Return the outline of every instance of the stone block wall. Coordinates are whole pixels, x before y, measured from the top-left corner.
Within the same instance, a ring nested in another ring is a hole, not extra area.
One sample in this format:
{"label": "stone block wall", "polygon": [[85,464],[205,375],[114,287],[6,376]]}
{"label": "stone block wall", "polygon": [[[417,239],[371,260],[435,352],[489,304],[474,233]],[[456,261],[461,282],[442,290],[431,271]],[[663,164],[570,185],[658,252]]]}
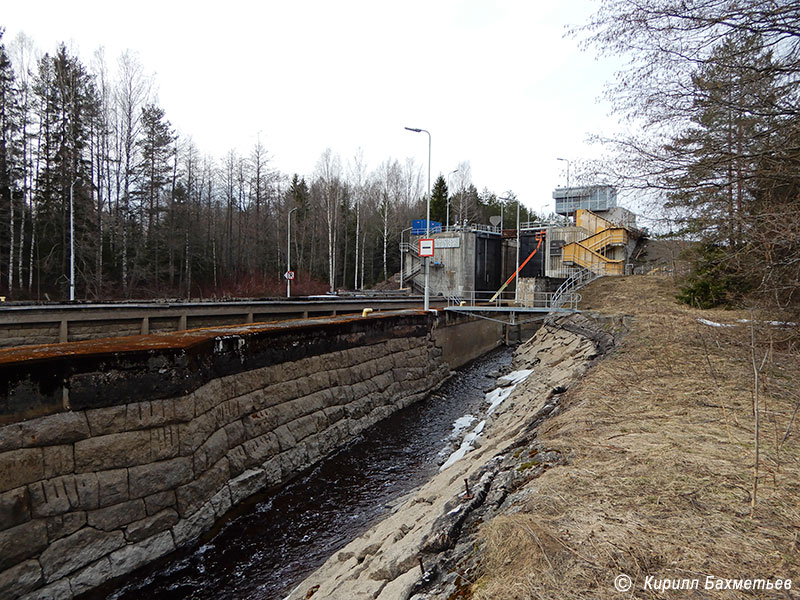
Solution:
{"label": "stone block wall", "polygon": [[[232,335],[180,352],[182,364],[204,371],[184,377],[190,390],[168,397],[134,397],[132,385],[123,385],[126,375],[112,366],[123,364],[138,382],[134,358],[115,363],[109,356],[97,361],[83,360],[81,370],[73,366],[64,384],[77,377],[84,390],[69,410],[42,403],[49,414],[16,421],[7,414],[0,431],[0,599],[69,599],[112,578],[123,575],[198,538],[239,501],[260,490],[283,483],[390,413],[425,396],[448,376],[449,369],[430,334],[430,315],[414,315],[392,319],[355,320],[307,331],[303,339],[294,331]],[[142,368],[153,376],[170,365],[152,351]],[[199,360],[204,352],[213,355],[207,360]],[[28,394],[37,383],[28,380]]]}
{"label": "stone block wall", "polygon": [[7,324],[0,327],[0,347],[12,347],[25,345],[55,343],[59,338],[59,323],[43,323],[23,324]]}

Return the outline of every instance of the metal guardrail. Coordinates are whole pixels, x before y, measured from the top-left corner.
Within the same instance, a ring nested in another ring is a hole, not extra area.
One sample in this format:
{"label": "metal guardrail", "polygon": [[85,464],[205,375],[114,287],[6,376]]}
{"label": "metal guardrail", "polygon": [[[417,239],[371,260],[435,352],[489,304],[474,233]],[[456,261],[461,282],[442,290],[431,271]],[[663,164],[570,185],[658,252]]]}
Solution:
{"label": "metal guardrail", "polygon": [[518,303],[515,300],[515,292],[502,292],[494,301],[490,301],[496,292],[488,291],[465,290],[457,293],[447,293],[448,307],[455,307],[460,306],[462,302],[468,306],[483,306],[506,307],[510,310],[517,309],[552,309],[577,310],[580,294],[573,294],[565,298],[559,298],[556,292],[541,292],[527,293],[524,299]]}
{"label": "metal guardrail", "polygon": [[[431,234],[446,233],[464,232],[477,231],[496,234],[499,235],[501,234],[500,228],[492,225],[474,224],[468,224],[466,225],[457,225],[443,226],[435,231],[431,230]],[[415,236],[424,237],[424,233],[422,235],[411,233]]]}
{"label": "metal guardrail", "polygon": [[[313,317],[360,313],[365,307],[381,310],[394,310],[422,307],[422,297],[405,295],[394,297],[369,293],[342,297],[333,295],[275,300],[241,300],[221,302],[130,302],[91,304],[87,303],[48,305],[14,305],[0,307],[0,349],[35,344],[47,344],[131,335],[175,332],[195,328]],[[444,298],[430,297],[431,304],[444,306]]]}
{"label": "metal guardrail", "polygon": [[578,269],[557,288],[553,295],[551,302],[551,313],[549,314],[546,322],[552,322],[558,310],[567,307],[576,309],[581,297],[575,292],[597,278],[605,275],[602,269],[598,269],[598,272],[587,269]]}
{"label": "metal guardrail", "polygon": [[409,252],[415,256],[419,257],[419,250],[418,245],[407,242],[400,242],[400,252]]}
{"label": "metal guardrail", "polygon": [[502,292],[492,303],[490,299],[495,295],[495,291],[489,290],[462,290],[458,292],[450,292],[446,293],[448,300],[448,306],[459,306],[462,302],[466,305],[482,305],[503,306],[514,302],[514,292]]}
{"label": "metal guardrail", "polygon": [[[502,230],[500,226],[496,226],[481,224],[469,224],[465,225],[457,225],[443,226],[435,231],[431,230],[431,234],[446,233],[471,232],[479,232],[502,235]],[[528,221],[519,223],[519,227],[521,231],[537,230],[549,227],[560,227],[564,224],[554,221]],[[401,251],[416,251],[415,245],[405,242],[401,242],[400,247]],[[516,230],[516,223],[509,223],[510,227],[505,227],[506,230]],[[424,234],[421,235],[412,233],[413,236],[424,237]]]}
{"label": "metal guardrail", "polygon": [[404,279],[408,279],[414,277],[414,276],[422,271],[422,264],[418,264],[415,266],[406,273],[404,275]]}

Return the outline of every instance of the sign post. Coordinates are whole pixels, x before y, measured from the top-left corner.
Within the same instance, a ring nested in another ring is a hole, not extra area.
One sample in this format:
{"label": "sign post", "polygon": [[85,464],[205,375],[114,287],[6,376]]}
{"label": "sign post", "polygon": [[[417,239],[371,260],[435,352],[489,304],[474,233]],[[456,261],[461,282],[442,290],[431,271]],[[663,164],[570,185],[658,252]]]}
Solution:
{"label": "sign post", "polygon": [[423,258],[428,257],[434,257],[434,239],[424,238],[419,240],[419,256]]}

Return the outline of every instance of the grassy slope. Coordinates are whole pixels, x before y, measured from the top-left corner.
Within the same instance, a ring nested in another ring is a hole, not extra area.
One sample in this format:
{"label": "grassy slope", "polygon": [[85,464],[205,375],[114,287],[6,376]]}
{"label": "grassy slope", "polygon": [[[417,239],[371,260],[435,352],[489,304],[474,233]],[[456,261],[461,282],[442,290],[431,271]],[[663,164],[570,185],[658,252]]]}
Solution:
{"label": "grassy slope", "polygon": [[[609,314],[627,313],[634,316],[632,329],[612,354],[597,364],[566,396],[566,410],[541,427],[539,440],[569,455],[569,464],[549,470],[532,482],[515,512],[495,519],[482,528],[481,560],[485,573],[474,587],[475,598],[677,598],[800,597],[800,414],[796,417],[788,438],[783,438],[799,400],[800,376],[797,352],[786,352],[788,330],[764,325],[752,332],[749,324],[717,329],[697,322],[698,317],[731,324],[750,315],[728,311],[699,311],[676,303],[672,279],[642,276],[599,280],[585,290],[583,308]],[[794,579],[791,595],[776,591],[756,593],[702,590],[706,574],[729,578],[761,577]],[[750,517],[754,459],[753,372],[750,335],[756,334],[758,367],[771,347],[761,375],[761,460],[754,518]],[[642,589],[648,574],[660,578],[700,578],[700,592],[656,592]],[[613,588],[614,577],[624,572],[635,580],[632,590],[624,595]]]}

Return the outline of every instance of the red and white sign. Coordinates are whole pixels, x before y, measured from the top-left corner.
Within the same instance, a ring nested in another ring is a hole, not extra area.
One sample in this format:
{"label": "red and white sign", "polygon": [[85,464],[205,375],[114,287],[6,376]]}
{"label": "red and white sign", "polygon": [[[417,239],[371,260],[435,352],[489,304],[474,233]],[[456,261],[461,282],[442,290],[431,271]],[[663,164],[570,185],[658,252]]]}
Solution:
{"label": "red and white sign", "polygon": [[419,257],[434,257],[434,239],[419,239]]}
{"label": "red and white sign", "polygon": [[293,280],[295,277],[295,275],[294,271],[286,271],[284,275],[285,279],[289,280]]}

